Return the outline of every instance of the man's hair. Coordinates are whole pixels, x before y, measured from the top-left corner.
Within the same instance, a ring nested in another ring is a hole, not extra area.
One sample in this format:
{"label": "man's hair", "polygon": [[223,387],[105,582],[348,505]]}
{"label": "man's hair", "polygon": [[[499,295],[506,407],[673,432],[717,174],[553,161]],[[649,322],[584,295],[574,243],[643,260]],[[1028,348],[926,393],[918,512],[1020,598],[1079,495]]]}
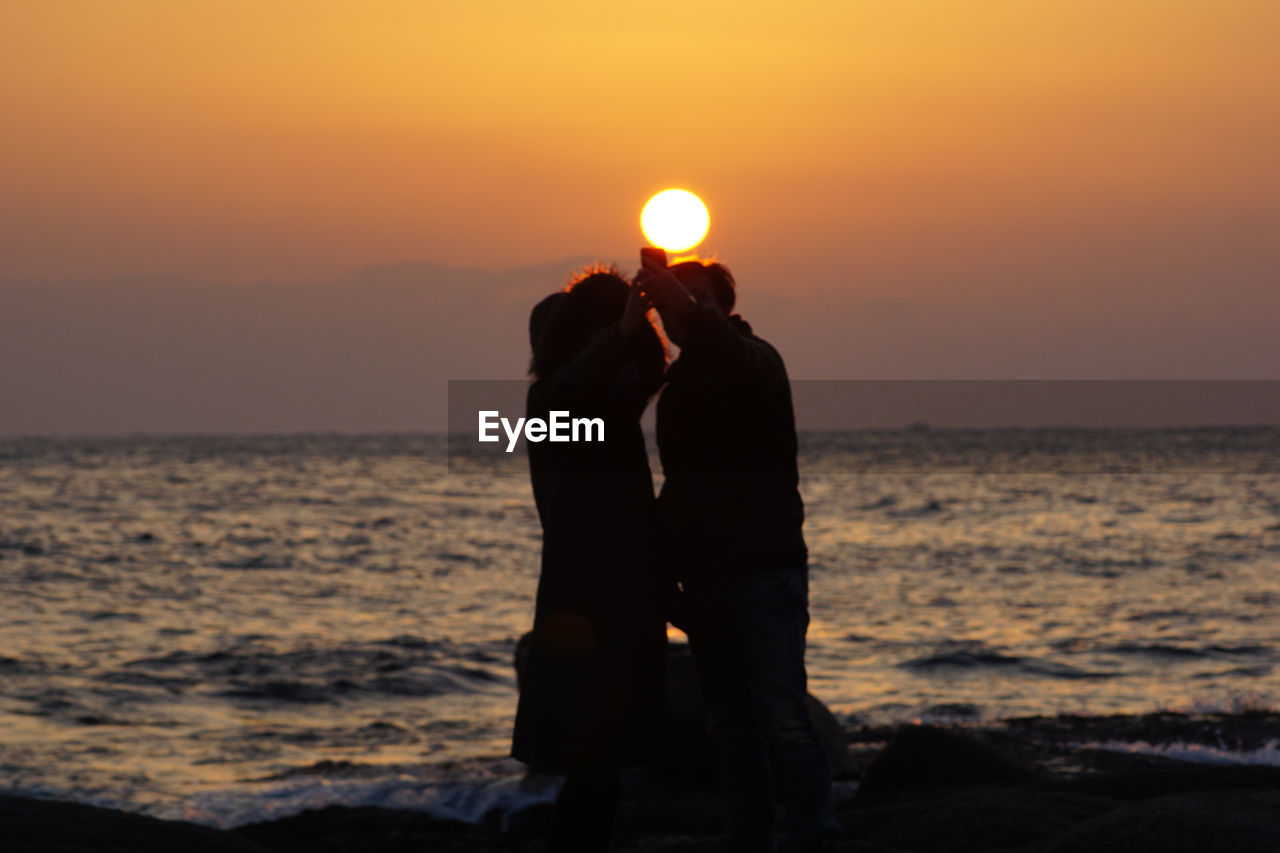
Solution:
{"label": "man's hair", "polygon": [[731,313],[736,301],[736,283],[729,269],[724,265],[716,261],[691,260],[678,263],[669,268],[678,279],[681,274],[696,271],[705,275],[711,283],[717,304],[726,315]]}

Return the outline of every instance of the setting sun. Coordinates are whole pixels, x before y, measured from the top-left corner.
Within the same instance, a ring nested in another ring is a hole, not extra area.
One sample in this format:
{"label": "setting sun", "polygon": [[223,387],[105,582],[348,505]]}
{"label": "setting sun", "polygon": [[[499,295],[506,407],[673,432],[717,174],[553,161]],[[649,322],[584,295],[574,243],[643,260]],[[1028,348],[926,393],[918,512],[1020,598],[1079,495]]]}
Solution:
{"label": "setting sun", "polygon": [[705,204],[694,194],[682,189],[669,189],[656,194],[646,203],[641,216],[641,225],[645,236],[651,243],[668,251],[678,252],[691,249],[703,240],[709,228],[709,215]]}

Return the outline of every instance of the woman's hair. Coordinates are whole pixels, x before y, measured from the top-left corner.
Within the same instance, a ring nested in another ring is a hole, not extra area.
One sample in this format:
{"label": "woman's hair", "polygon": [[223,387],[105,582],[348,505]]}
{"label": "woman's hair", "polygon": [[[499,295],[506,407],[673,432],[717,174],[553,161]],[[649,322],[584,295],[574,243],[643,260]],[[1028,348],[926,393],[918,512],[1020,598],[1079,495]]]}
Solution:
{"label": "woman's hair", "polygon": [[531,349],[536,350],[540,339],[546,329],[555,310],[567,296],[566,292],[561,291],[549,295],[536,304],[531,313],[529,320],[529,335]]}
{"label": "woman's hair", "polygon": [[732,275],[727,267],[716,261],[690,260],[671,265],[670,270],[679,278],[682,272],[697,271],[707,276],[712,285],[717,304],[726,315],[731,313],[736,301],[736,284]]}
{"label": "woman's hair", "polygon": [[[530,317],[530,340],[533,352],[530,371],[537,379],[548,379],[561,367],[568,363],[584,349],[594,336],[621,317],[627,301],[631,285],[614,267],[596,265],[576,274],[562,290],[545,298],[534,307]],[[651,327],[642,337],[654,339],[640,344],[646,354],[645,362],[652,361],[654,345],[659,355],[659,373],[665,364],[666,350],[656,330]]]}

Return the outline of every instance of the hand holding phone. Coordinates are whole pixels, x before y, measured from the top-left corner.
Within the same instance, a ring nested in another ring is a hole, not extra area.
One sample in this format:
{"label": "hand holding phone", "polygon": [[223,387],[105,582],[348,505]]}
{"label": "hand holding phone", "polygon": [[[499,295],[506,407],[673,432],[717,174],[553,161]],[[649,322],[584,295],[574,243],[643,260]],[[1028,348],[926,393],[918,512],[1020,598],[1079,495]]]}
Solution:
{"label": "hand holding phone", "polygon": [[652,247],[645,247],[640,250],[642,267],[657,268],[665,269],[667,266],[667,257],[665,252],[662,248]]}
{"label": "hand holding phone", "polygon": [[[669,269],[665,252],[662,248],[646,247],[641,249],[642,268],[637,274],[635,281],[648,296],[661,313],[679,309],[686,309],[692,302],[692,297]],[[664,313],[664,323],[668,316]]]}

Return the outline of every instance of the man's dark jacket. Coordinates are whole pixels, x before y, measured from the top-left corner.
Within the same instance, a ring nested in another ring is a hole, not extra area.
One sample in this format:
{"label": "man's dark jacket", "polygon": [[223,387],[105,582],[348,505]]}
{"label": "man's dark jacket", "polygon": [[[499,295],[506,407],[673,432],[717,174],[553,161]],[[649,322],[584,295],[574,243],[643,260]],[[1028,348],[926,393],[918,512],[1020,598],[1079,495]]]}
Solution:
{"label": "man's dark jacket", "polygon": [[679,358],[669,367],[667,384],[657,404],[657,439],[665,481],[657,501],[662,553],[679,580],[717,579],[803,566],[808,556],[802,532],[804,510],[798,487],[797,442],[789,383],[782,357],[737,316],[727,317],[708,307],[697,307],[686,317],[686,340]]}

